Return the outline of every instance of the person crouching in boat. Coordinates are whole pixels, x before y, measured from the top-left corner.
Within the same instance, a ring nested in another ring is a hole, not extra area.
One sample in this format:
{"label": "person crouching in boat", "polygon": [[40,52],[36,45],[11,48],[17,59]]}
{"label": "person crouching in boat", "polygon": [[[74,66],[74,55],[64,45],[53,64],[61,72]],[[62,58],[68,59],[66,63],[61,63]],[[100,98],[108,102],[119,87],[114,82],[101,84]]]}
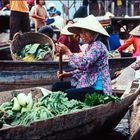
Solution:
{"label": "person crouching in boat", "polygon": [[134,47],[133,51],[133,55],[134,57],[139,56],[140,56],[140,25],[136,26],[129,34],[131,35],[129,39],[122,45],[116,50],[120,52],[121,52],[125,49],[129,47],[131,45],[133,45],[133,49]]}
{"label": "person crouching in boat", "polygon": [[71,52],[70,49],[63,44],[60,44],[56,46],[58,52],[62,51],[61,52],[69,57],[69,63],[75,70],[69,72],[65,72],[61,73],[58,70],[57,74],[58,78],[64,78],[71,77],[71,81],[62,81],[54,83],[52,87],[52,91],[62,91],[66,93],[67,93],[67,97],[70,99],[77,99],[83,101],[85,98],[85,94],[87,93],[91,94],[94,92],[96,92],[100,94],[112,94],[111,81],[109,70],[108,59],[108,52],[106,46],[100,41],[96,40],[99,34],[102,34],[108,36],[108,34],[101,24],[98,21],[93,15],[89,15],[89,16],[77,21],[77,22],[71,25],[67,30],[73,33],[80,34],[81,39],[86,43],[88,43],[88,46],[83,56],[81,56]]}
{"label": "person crouching in boat", "polygon": [[[82,51],[81,51],[79,43],[80,39],[79,35],[74,34],[70,32],[67,30],[69,26],[70,27],[73,23],[75,22],[71,23],[68,23],[61,31],[60,37],[58,39],[56,44],[63,44],[68,47],[71,52],[74,53],[80,53],[81,52],[82,54]],[[63,55],[63,60],[68,60],[68,56],[67,55]],[[56,56],[59,55],[59,51],[57,54],[56,52]]]}

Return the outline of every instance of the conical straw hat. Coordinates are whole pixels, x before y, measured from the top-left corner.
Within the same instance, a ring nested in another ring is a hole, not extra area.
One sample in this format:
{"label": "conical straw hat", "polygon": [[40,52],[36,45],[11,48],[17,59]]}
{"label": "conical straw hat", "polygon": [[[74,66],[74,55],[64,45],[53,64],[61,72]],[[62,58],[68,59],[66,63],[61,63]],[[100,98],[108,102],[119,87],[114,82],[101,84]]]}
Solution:
{"label": "conical straw hat", "polygon": [[109,34],[107,32],[95,16],[91,15],[90,15],[86,17],[78,20],[77,22],[71,25],[71,27],[68,27],[68,31],[73,33],[78,34],[81,28],[83,29],[87,29],[93,31],[104,35],[109,36]]}
{"label": "conical straw hat", "polygon": [[133,30],[128,33],[135,36],[140,36],[140,25],[138,25],[138,26],[133,29]]}
{"label": "conical straw hat", "polygon": [[73,33],[69,32],[68,29],[71,25],[72,27],[72,24],[67,24],[66,27],[65,25],[63,29],[62,27],[61,34],[68,35],[73,35]]}

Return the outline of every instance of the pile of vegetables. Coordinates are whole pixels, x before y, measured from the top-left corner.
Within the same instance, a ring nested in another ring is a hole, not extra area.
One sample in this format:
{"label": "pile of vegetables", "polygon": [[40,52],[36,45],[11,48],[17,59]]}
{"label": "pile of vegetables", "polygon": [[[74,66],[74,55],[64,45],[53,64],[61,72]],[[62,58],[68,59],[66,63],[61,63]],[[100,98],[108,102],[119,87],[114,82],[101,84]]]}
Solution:
{"label": "pile of vegetables", "polygon": [[120,98],[116,96],[104,94],[102,95],[103,94],[99,94],[95,92],[93,93],[90,95],[91,94],[86,94],[85,97],[85,104],[89,106],[95,106],[101,104],[105,104],[109,102],[119,102],[120,100]]}
{"label": "pile of vegetables", "polygon": [[85,102],[83,102],[76,100],[70,100],[66,97],[66,93],[64,93],[60,91],[56,92],[52,92],[43,88],[40,87],[38,88],[41,92],[42,96],[36,99],[35,99],[31,96],[33,95],[31,91],[27,94],[23,93],[19,93],[17,92],[15,96],[9,101],[5,102],[4,103],[0,105],[0,123],[3,124],[7,124],[11,126],[20,125],[28,125],[32,122],[38,120],[44,120],[60,115],[67,114],[72,112],[76,112],[90,107],[96,105],[106,103],[112,101],[119,101],[119,98],[114,96],[105,95],[101,95],[96,93],[90,94],[92,95],[86,94],[85,98]]}
{"label": "pile of vegetables", "polygon": [[119,52],[117,51],[109,51],[109,58],[120,58],[121,56]]}
{"label": "pile of vegetables", "polygon": [[47,60],[45,59],[52,59],[52,46],[48,44],[40,44],[36,43],[34,44],[30,44],[26,45],[23,49],[18,51],[18,52],[15,54],[23,60],[26,61],[44,60],[43,59]]}
{"label": "pile of vegetables", "polygon": [[70,100],[69,102],[68,98],[64,97],[67,95],[64,93],[59,91],[57,92],[53,92],[53,93],[45,89],[42,89],[43,96],[42,97],[37,99],[38,100],[33,100],[32,94],[30,91],[27,95],[24,93],[19,93],[8,102],[3,103],[0,107],[0,122],[3,124],[8,124],[12,126],[17,125],[27,125],[34,121],[39,120],[43,120],[51,118],[59,115],[77,111],[88,107],[85,103],[75,100]]}

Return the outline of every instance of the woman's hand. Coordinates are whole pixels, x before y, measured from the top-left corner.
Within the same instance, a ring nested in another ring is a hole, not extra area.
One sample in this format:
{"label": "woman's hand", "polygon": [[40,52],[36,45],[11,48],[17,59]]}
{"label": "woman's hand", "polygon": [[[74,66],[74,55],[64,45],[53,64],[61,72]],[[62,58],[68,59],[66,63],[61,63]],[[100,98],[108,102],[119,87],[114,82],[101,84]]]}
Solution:
{"label": "woman's hand", "polygon": [[118,53],[119,53],[119,51],[117,49],[113,52]]}
{"label": "woman's hand", "polygon": [[57,44],[59,43],[56,43],[56,51],[58,51],[60,53],[61,52],[66,55],[68,55],[68,56],[72,54],[69,48],[65,45],[61,43]]}
{"label": "woman's hand", "polygon": [[60,80],[62,78],[67,78],[72,76],[73,75],[69,72],[62,71],[64,72],[62,73],[59,72],[61,71],[57,71],[57,76]]}
{"label": "woman's hand", "polygon": [[117,77],[122,74],[123,70],[124,69],[120,70],[115,72],[115,76],[117,76]]}

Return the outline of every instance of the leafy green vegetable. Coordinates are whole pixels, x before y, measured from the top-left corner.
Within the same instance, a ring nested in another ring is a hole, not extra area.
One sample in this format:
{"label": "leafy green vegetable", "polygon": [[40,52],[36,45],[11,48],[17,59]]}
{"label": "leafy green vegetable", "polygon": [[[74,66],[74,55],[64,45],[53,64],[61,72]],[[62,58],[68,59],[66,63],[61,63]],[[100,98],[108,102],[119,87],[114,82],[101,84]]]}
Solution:
{"label": "leafy green vegetable", "polygon": [[35,43],[35,44],[28,46],[31,47],[27,50],[29,51],[25,51],[29,54],[35,54],[40,45],[40,44]]}
{"label": "leafy green vegetable", "polygon": [[[111,101],[115,102],[120,100],[118,97],[106,95],[103,95],[95,93],[91,94],[92,95],[86,94],[85,98],[85,102],[83,102],[76,100],[68,100],[67,96],[66,98],[66,93],[60,92],[62,91],[54,92],[50,91],[43,88],[37,88],[40,89],[43,95],[42,97],[35,100],[31,99],[32,106],[30,109],[26,109],[26,110],[22,112],[22,108],[20,111],[16,111],[12,110],[13,104],[12,100],[8,102],[6,102],[1,105],[0,106],[0,122],[6,124],[8,124],[12,126],[17,125],[28,125],[34,121],[41,120],[45,120],[56,116],[65,114],[79,111],[83,109],[88,108],[91,106],[97,105],[100,104],[104,104]],[[31,94],[31,90],[29,93]],[[18,93],[12,95],[14,95],[14,96]]]}
{"label": "leafy green vegetable", "polygon": [[[12,110],[13,105],[12,101],[7,102],[3,103],[1,106],[0,117],[1,115],[0,122],[11,125],[28,125],[32,122],[38,120],[42,120],[52,118],[52,117],[68,113],[78,111],[85,108],[90,107],[85,104],[85,103],[75,100],[71,100],[69,101],[67,97],[65,97],[66,95],[67,94],[59,91],[57,92],[51,92],[43,88],[39,88],[43,94],[45,96],[43,96],[37,100],[33,101],[34,102],[32,108],[23,112],[21,111],[16,111]],[[14,96],[13,98],[15,98]]]}
{"label": "leafy green vegetable", "polygon": [[24,60],[28,60],[28,57],[26,56],[33,56],[33,58],[30,57],[29,60],[33,59],[34,60],[40,60],[44,58],[46,54],[50,53],[51,55],[52,51],[52,46],[48,44],[40,44],[36,43],[34,44],[29,44],[25,46],[22,50],[20,50],[16,53],[17,55],[18,56]]}
{"label": "leafy green vegetable", "polygon": [[109,58],[116,58],[121,57],[119,52],[117,51],[116,51],[112,50],[114,51],[109,51]]}
{"label": "leafy green vegetable", "polygon": [[84,101],[86,105],[91,106],[95,106],[100,104],[104,104],[113,101],[111,102],[116,102],[120,101],[120,98],[116,96],[104,94],[104,95],[96,93],[97,92],[92,93],[91,95],[87,93],[85,96],[85,101]]}

